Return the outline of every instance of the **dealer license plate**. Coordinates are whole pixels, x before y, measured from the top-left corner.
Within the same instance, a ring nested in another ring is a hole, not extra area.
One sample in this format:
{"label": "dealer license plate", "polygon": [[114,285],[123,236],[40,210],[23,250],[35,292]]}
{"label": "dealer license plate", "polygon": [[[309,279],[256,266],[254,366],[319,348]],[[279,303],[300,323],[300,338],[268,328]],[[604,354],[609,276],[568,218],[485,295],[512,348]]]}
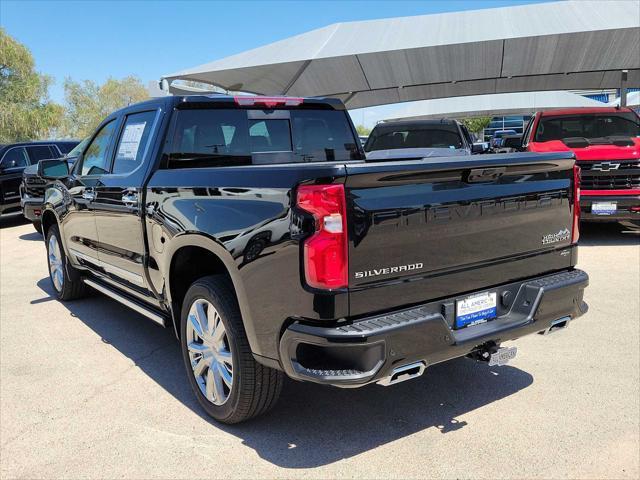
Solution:
{"label": "dealer license plate", "polygon": [[459,329],[472,325],[483,323],[496,317],[497,316],[496,297],[496,292],[485,292],[480,294],[475,294],[460,300],[456,301],[456,318],[455,327]]}
{"label": "dealer license plate", "polygon": [[591,208],[591,212],[596,215],[612,215],[616,213],[617,209],[617,202],[593,202]]}

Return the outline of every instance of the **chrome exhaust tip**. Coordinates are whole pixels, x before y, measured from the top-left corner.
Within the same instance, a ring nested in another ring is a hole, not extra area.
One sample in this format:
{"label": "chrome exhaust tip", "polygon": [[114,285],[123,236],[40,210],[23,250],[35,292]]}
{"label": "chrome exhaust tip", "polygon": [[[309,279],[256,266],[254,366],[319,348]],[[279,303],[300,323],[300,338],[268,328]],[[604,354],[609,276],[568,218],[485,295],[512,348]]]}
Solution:
{"label": "chrome exhaust tip", "polygon": [[376,383],[383,386],[388,386],[392,385],[421,376],[424,372],[426,368],[426,362],[422,361],[418,361],[410,364],[394,368],[391,374],[387,377],[381,379]]}
{"label": "chrome exhaust tip", "polygon": [[543,335],[547,335],[565,329],[568,325],[571,319],[569,315],[555,320],[551,322],[550,326],[546,329],[538,333]]}

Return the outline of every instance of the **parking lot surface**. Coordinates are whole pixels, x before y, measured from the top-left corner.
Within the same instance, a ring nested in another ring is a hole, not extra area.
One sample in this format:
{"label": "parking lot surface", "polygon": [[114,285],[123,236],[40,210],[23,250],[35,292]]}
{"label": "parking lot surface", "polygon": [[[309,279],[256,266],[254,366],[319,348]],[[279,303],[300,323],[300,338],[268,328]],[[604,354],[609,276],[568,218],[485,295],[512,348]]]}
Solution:
{"label": "parking lot surface", "polygon": [[591,311],[562,332],[546,337],[535,335],[510,343],[518,347],[518,357],[506,367],[491,367],[463,359],[429,367],[423,377],[388,388],[373,385],[357,390],[344,390],[288,381],[277,408],[266,416],[238,426],[221,426],[206,417],[191,394],[173,334],[100,294],[65,304],[53,300],[46,267],[44,243],[31,226],[15,218],[0,224],[0,461],[2,478],[523,478],[639,478],[640,382],[640,237],[616,225],[583,228],[579,267],[590,273],[591,283],[585,294]]}

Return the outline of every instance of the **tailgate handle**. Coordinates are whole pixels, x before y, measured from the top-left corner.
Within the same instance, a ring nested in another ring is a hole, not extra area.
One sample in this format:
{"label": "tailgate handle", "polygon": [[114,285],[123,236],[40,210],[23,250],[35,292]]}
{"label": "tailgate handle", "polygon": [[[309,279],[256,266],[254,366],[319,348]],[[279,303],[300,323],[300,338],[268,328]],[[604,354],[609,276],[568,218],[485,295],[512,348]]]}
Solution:
{"label": "tailgate handle", "polygon": [[505,173],[507,167],[498,167],[494,168],[485,168],[471,169],[467,176],[467,182],[481,182],[492,181],[497,179]]}

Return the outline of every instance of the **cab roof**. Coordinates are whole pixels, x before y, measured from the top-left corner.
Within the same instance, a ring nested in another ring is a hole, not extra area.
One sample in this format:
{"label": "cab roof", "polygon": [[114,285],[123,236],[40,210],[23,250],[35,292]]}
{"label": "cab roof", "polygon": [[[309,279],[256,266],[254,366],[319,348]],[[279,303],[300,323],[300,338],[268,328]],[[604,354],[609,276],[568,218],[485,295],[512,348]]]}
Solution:
{"label": "cab roof", "polygon": [[620,107],[605,106],[601,107],[578,107],[574,108],[552,109],[541,111],[541,116],[553,116],[576,115],[584,114],[605,113],[632,112],[633,110],[627,107]]}

